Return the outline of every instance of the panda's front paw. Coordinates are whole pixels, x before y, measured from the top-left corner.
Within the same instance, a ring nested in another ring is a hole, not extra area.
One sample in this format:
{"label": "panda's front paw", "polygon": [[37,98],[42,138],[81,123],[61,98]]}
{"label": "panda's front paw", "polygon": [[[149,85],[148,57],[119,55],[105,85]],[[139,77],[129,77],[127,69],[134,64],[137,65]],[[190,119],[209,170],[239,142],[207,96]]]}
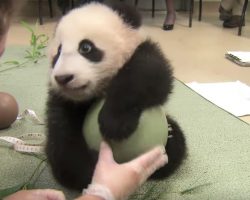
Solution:
{"label": "panda's front paw", "polygon": [[103,107],[100,112],[99,114],[99,118],[98,119],[101,133],[103,137],[107,139],[120,140],[128,138],[136,129],[137,127],[140,115],[140,114],[141,113],[134,109],[134,110],[129,112],[116,114],[112,113],[112,111],[108,110]]}

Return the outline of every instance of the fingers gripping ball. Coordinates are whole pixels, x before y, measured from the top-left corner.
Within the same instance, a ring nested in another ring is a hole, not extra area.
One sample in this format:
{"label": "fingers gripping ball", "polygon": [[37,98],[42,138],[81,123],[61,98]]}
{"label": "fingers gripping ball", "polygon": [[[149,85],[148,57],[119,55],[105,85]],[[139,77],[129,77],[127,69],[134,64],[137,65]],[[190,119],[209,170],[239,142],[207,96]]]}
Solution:
{"label": "fingers gripping ball", "polygon": [[0,92],[0,129],[8,128],[16,119],[18,114],[18,105],[15,99],[12,95],[8,94],[9,93]]}
{"label": "fingers gripping ball", "polygon": [[[135,132],[128,138],[121,141],[117,141],[109,140],[107,141],[111,147],[114,154],[114,157],[117,162],[127,162],[158,145],[166,145],[168,136],[168,125],[166,117],[162,107],[158,106],[145,110],[141,115],[138,126]],[[90,109],[85,119],[83,129],[84,136],[89,148],[94,150],[99,151],[99,147],[102,140],[102,136],[99,129],[98,119],[98,115],[105,100],[101,100],[94,105]]]}

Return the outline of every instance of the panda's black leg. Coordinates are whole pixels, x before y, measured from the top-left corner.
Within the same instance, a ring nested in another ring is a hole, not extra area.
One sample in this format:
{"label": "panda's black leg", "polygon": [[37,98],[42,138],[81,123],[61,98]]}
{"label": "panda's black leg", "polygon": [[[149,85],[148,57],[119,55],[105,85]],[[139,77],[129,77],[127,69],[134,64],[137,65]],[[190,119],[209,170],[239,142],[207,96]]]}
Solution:
{"label": "panda's black leg", "polygon": [[[86,150],[84,142],[79,137],[78,141],[70,139],[70,138],[65,142],[57,138],[60,142],[60,145],[54,140],[50,137],[50,139],[47,145],[47,154],[48,160],[52,170],[54,176],[58,182],[64,186],[68,187],[68,188],[80,191],[88,185],[91,181],[98,155],[97,152],[93,152]],[[54,144],[48,144],[52,142]]]}
{"label": "panda's black leg", "polygon": [[171,174],[179,167],[186,156],[186,145],[184,136],[182,131],[178,124],[172,119],[168,117],[167,116],[168,123],[170,126],[168,136],[169,134],[169,136],[166,147],[166,152],[168,156],[168,164],[156,171],[151,177],[153,179],[162,179],[170,175]]}
{"label": "panda's black leg", "polygon": [[47,130],[48,134],[47,136],[46,153],[51,169],[56,180],[64,186],[73,189],[81,191],[84,188],[90,183],[97,160],[98,153],[90,151],[87,145],[83,136],[82,127],[85,115],[90,105],[92,105],[92,101],[82,104],[78,104],[66,101],[55,93],[50,91],[48,98],[47,107]]}

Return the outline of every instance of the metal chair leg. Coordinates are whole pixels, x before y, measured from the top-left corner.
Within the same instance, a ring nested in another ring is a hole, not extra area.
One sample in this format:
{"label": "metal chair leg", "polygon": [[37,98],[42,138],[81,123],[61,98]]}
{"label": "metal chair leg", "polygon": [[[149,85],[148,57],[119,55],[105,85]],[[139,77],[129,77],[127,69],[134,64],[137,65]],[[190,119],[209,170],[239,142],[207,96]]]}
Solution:
{"label": "metal chair leg", "polygon": [[192,25],[193,11],[194,7],[194,0],[190,0],[189,13],[189,26],[191,29]]}
{"label": "metal chair leg", "polygon": [[38,9],[39,21],[40,25],[43,25],[42,12],[42,1],[40,0],[38,0]]}
{"label": "metal chair leg", "polygon": [[152,0],[152,18],[154,18],[155,14],[155,0]]}
{"label": "metal chair leg", "polygon": [[199,15],[198,20],[201,21],[202,15],[202,0],[199,0]]}
{"label": "metal chair leg", "polygon": [[52,0],[48,0],[49,8],[50,13],[50,17],[53,18],[53,11],[52,4]]}
{"label": "metal chair leg", "polygon": [[135,6],[139,5],[138,4],[138,0],[135,0]]}
{"label": "metal chair leg", "polygon": [[[39,22],[40,25],[43,25],[42,9],[42,0],[38,0],[38,8]],[[48,0],[49,8],[50,16],[52,19],[53,15],[52,2],[52,1],[53,0]]]}
{"label": "metal chair leg", "polygon": [[238,29],[238,36],[241,36],[242,31],[242,27],[245,20],[245,15],[248,3],[248,0],[245,0],[242,10],[241,18],[240,23],[240,25]]}
{"label": "metal chair leg", "polygon": [[75,8],[75,4],[74,0],[71,0],[71,9]]}

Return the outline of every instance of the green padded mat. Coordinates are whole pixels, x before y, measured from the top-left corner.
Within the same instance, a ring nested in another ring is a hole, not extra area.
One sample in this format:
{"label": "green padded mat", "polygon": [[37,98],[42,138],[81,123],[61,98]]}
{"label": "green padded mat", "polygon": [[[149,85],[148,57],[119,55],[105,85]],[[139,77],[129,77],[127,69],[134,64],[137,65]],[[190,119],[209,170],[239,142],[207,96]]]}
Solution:
{"label": "green padded mat", "polygon": [[[172,93],[170,100],[166,106],[166,111],[176,119],[184,130],[187,142],[188,152],[188,157],[177,172],[165,180],[153,182],[149,181],[140,188],[130,199],[160,199],[164,200],[173,199],[188,199],[192,200],[211,199],[215,200],[228,199],[236,200],[239,199],[250,199],[250,126],[242,121],[229,114],[201,97],[176,79],[173,95]],[[44,118],[49,63],[46,59],[42,59],[36,64],[29,64],[24,67],[0,72],[0,91],[8,92],[15,96],[19,104],[20,113],[27,108],[34,110],[41,118]],[[23,154],[13,151],[8,144],[0,141],[0,190],[6,188],[14,186],[28,180],[39,163],[39,159],[31,155]],[[31,132],[35,132],[44,133],[45,127],[41,125],[37,125],[27,119],[22,121],[14,123],[11,128],[0,131],[0,136],[16,136]],[[70,200],[78,194],[68,190],[59,186],[53,178],[48,167],[40,169],[41,174],[35,184],[35,188],[54,188],[63,190]],[[10,47],[6,51],[2,61],[11,60],[22,60],[24,53],[24,47]],[[0,71],[5,69],[0,66]]]}

